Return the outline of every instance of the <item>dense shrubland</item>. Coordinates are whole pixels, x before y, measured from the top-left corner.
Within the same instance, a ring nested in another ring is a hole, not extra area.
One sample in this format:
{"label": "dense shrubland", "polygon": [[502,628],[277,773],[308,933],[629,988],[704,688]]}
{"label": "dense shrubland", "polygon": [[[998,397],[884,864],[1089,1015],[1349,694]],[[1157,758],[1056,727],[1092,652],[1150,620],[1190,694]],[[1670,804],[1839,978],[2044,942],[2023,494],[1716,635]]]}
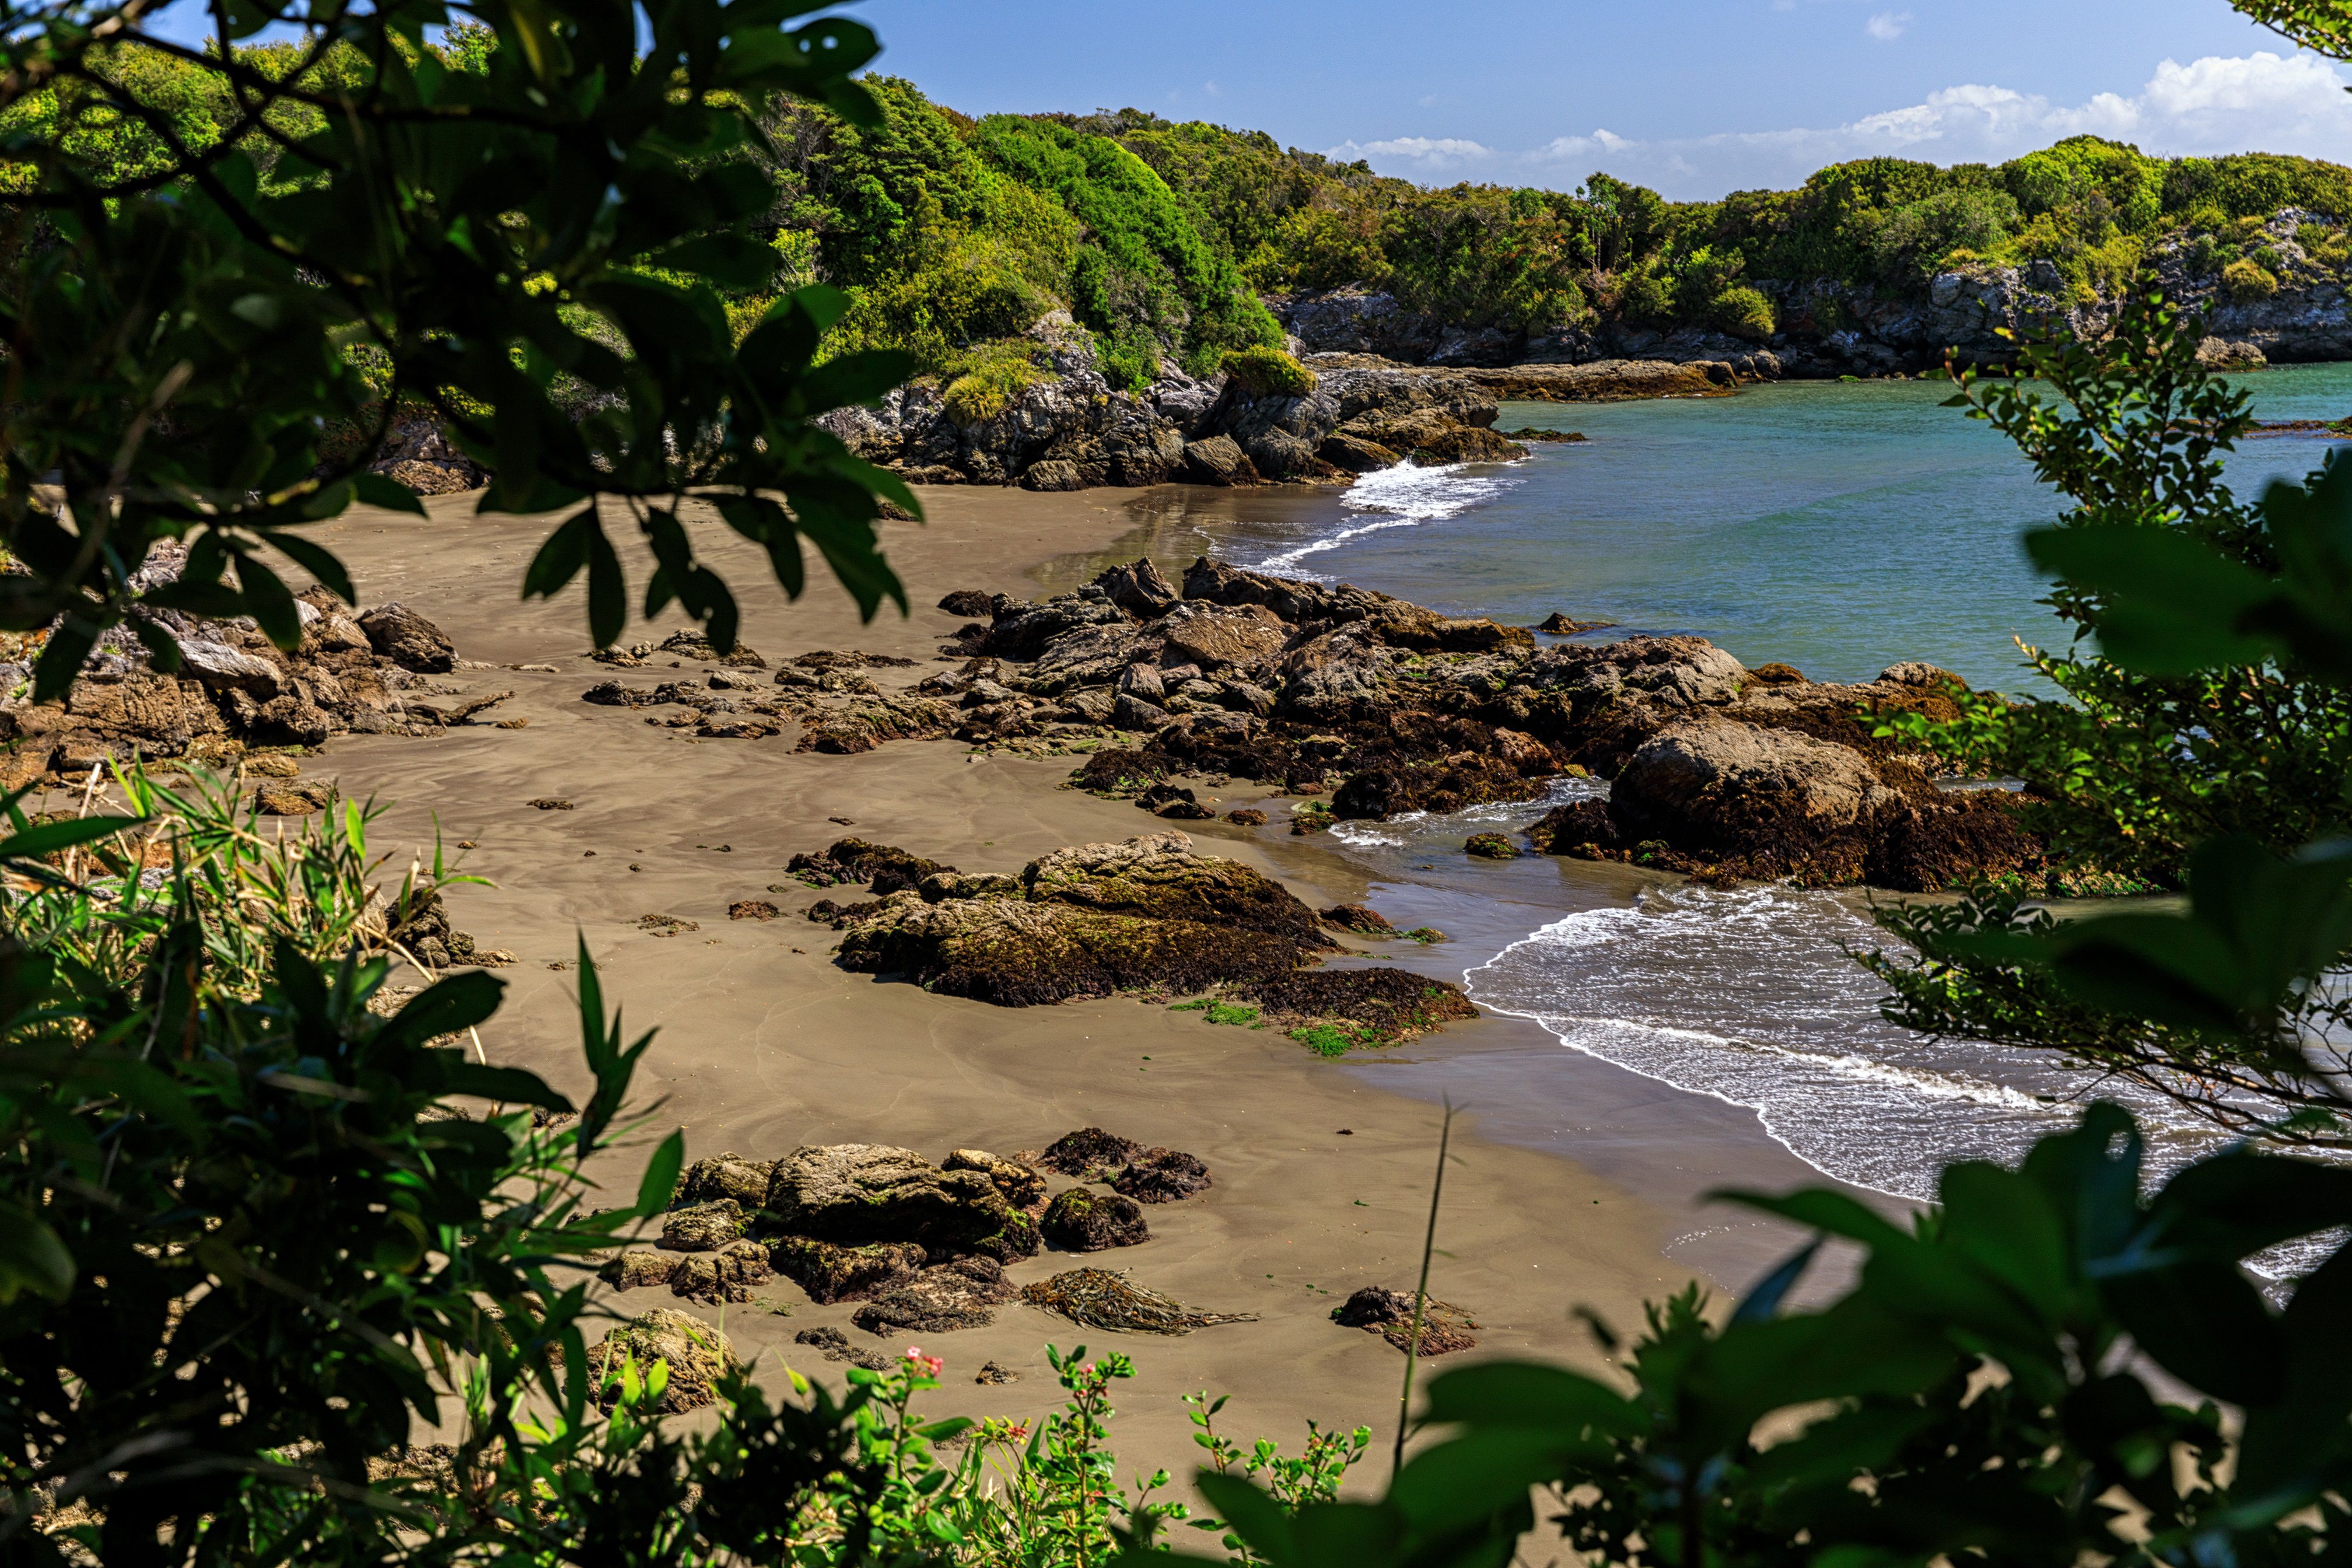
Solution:
{"label": "dense shrubland", "polygon": [[[1048,310],[1066,308],[1092,333],[1107,380],[1133,389],[1167,369],[1212,372],[1227,352],[1280,341],[1259,296],[1361,284],[1391,291],[1406,308],[1463,325],[1531,331],[1612,318],[1643,327],[1696,326],[1759,341],[1785,324],[1776,286],[1829,281],[1895,298],[1920,294],[1937,273],[2047,262],[2076,300],[2113,292],[2166,243],[2235,300],[2263,299],[2298,279],[2261,226],[2288,207],[2321,215],[2299,233],[2301,273],[2334,278],[2350,259],[2339,224],[2352,216],[2352,169],[2271,153],[2164,160],[2092,136],[2076,137],[1997,166],[1874,158],[1824,168],[1795,190],[1737,192],[1717,202],[1678,203],[1600,173],[1570,192],[1466,184],[1432,189],[1278,144],[1264,133],[1165,120],[1140,110],[974,120],[928,100],[911,82],[867,78],[879,121],[861,127],[818,105],[781,103],[765,119],[766,143],[726,154],[756,165],[771,194],[764,221],[775,277],[727,291],[739,333],[777,294],[815,280],[845,288],[852,302],[824,352],[900,349],[945,386],[977,374],[971,393],[1003,393],[1050,374],[1042,353],[983,347],[1017,335]],[[140,53],[109,67],[191,147],[207,147],[236,124],[236,101],[194,66]],[[120,176],[158,166],[160,134],[113,104],[82,102],[71,115],[70,145]],[[478,28],[430,47],[461,69],[482,67],[490,36]],[[74,95],[32,96],[7,111],[13,126],[53,125]],[[302,135],[316,111],[297,104],[273,112],[271,131]],[[249,48],[257,69],[289,68],[286,45]],[[278,155],[269,133],[248,136],[265,169]],[[324,73],[359,68],[334,56]]]}

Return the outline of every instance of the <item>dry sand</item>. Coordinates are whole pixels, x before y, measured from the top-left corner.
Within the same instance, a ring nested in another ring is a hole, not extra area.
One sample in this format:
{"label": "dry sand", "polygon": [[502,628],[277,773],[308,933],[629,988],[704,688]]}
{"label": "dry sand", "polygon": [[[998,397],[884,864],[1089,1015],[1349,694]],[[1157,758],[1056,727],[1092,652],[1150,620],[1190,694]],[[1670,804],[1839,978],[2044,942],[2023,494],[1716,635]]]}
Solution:
{"label": "dry sand", "polygon": [[[1068,763],[970,756],[957,742],[897,743],[860,757],[792,754],[788,739],[699,742],[578,700],[595,679],[578,591],[551,605],[519,603],[519,581],[546,521],[476,516],[461,496],[433,500],[431,523],[362,511],[317,532],[351,567],[365,604],[398,597],[443,626],[465,659],[556,666],[558,674],[478,669],[455,678],[476,692],[513,687],[520,731],[470,724],[428,739],[338,739],[304,772],[394,804],[376,834],[383,848],[474,840],[463,866],[497,884],[452,893],[452,916],[482,944],[514,951],[507,1007],[485,1032],[490,1059],[533,1068],[569,1090],[582,1086],[569,959],[583,937],[631,1031],[659,1030],[637,1086],[657,1131],[684,1127],[690,1158],[727,1151],[770,1159],[807,1142],[870,1142],[907,1145],[936,1160],[958,1145],[1029,1151],[1085,1124],[1200,1154],[1215,1185],[1196,1200],[1150,1209],[1150,1243],[1082,1259],[1049,1252],[1008,1271],[1022,1282],[1083,1263],[1115,1268],[1196,1308],[1259,1313],[1260,1321],[1171,1338],[1094,1332],[1016,1303],[991,1328],[930,1338],[922,1347],[948,1360],[938,1413],[1034,1416],[1056,1403],[1044,1345],[1127,1351],[1141,1370],[1118,1401],[1123,1468],[1189,1467],[1195,1457],[1179,1395],[1196,1389],[1234,1395],[1222,1421],[1237,1436],[1273,1436],[1295,1448],[1307,1418],[1392,1433],[1402,1356],[1370,1334],[1333,1325],[1328,1310],[1360,1284],[1411,1288],[1421,1248],[1447,1060],[1465,1063],[1465,1089],[1493,1097],[1497,1061],[1551,1047],[1515,1019],[1460,1025],[1413,1047],[1415,1098],[1377,1088],[1377,1075],[1317,1059],[1289,1040],[1121,999],[1009,1011],[841,972],[828,961],[834,933],[797,917],[814,895],[784,878],[785,859],[849,831],[976,869],[1012,869],[1046,849],[1159,828],[1131,805],[1057,788]],[[1455,1135],[1432,1286],[1482,1322],[1478,1353],[1601,1362],[1570,1310],[1584,1304],[1622,1326],[1694,1273],[1664,1251],[1689,1225],[1685,1191],[1657,1204],[1559,1155],[1481,1139],[1475,1116]],[[702,540],[744,604],[742,639],[774,661],[815,647],[857,647],[929,660],[954,619],[928,607],[950,588],[1034,592],[1031,573],[1059,555],[1105,549],[1136,521],[1129,495],[933,490],[929,526],[890,525],[887,544],[918,609],[861,627],[845,595],[816,568],[800,603],[785,600],[755,552],[712,527]],[[725,1331],[779,1381],[781,1364],[838,1380],[795,1331],[838,1324],[855,1342],[891,1350],[780,1279],[760,1304],[726,1309]],[[1361,892],[1342,861],[1304,842],[1199,823],[1202,847],[1261,866],[1317,904]],[[730,922],[728,903],[768,897],[789,911],[773,923]],[[634,924],[647,912],[698,921],[698,931],[657,939]],[[601,1168],[617,1194],[634,1191],[642,1149]],[[988,1359],[1020,1373],[1013,1386],[975,1387],[971,1374]],[[681,1305],[658,1289],[616,1299],[620,1310]],[[526,805],[549,795],[575,803],[571,812]],[[1263,792],[1237,784],[1223,807]]]}

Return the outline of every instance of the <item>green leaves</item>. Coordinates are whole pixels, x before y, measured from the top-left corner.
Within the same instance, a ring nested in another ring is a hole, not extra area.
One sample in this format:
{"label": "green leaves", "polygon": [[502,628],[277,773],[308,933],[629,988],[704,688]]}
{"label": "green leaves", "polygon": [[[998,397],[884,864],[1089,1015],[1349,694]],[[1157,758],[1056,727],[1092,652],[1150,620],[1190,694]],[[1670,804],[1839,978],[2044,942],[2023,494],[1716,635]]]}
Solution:
{"label": "green leaves", "polygon": [[[761,169],[741,157],[772,94],[797,93],[866,124],[877,111],[854,77],[878,47],[866,26],[801,5],[661,0],[631,15],[583,0],[499,0],[476,23],[418,48],[446,15],[436,0],[328,9],[239,0],[231,32],[275,29],[287,40],[226,58],[166,51],[131,18],[95,54],[81,5],[67,5],[11,46],[40,54],[67,100],[160,99],[189,126],[177,149],[157,130],[136,175],[108,163],[65,117],[20,126],[9,155],[26,177],[5,200],[37,226],[0,290],[0,339],[10,345],[10,395],[0,418],[0,548],[32,570],[0,587],[0,622],[28,630],[64,616],[36,674],[41,697],[61,693],[99,635],[142,602],[254,617],[282,647],[299,637],[289,586],[257,559],[272,544],[345,598],[352,587],[331,552],[294,531],[359,501],[423,516],[415,497],[367,467],[384,441],[434,426],[495,471],[486,506],[528,513],[601,496],[651,500],[636,516],[677,515],[690,495],[780,497],[795,522],[772,538],[770,555],[801,586],[794,531],[804,524],[867,613],[902,594],[874,546],[877,492],[908,502],[810,419],[884,390],[895,360],[866,358],[811,378],[815,337],[845,303],[826,290],[792,307],[797,329],[739,353],[719,295],[772,289],[778,258],[759,230],[773,195]],[[535,561],[525,594],[551,597],[586,571],[589,626],[600,645],[620,637],[632,605],[618,555],[591,523]],[[663,563],[644,605],[680,604],[726,642],[735,601],[691,552]],[[193,584],[132,589],[132,574],[158,540],[194,544]]]}

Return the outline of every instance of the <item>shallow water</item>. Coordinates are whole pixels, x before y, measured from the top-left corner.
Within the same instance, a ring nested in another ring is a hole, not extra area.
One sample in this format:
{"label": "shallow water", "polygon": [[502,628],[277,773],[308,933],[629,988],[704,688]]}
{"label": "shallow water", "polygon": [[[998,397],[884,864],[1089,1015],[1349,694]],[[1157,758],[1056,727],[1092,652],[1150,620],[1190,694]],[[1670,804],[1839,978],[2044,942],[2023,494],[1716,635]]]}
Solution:
{"label": "shallow water", "polygon": [[[1578,406],[1508,405],[1497,424],[1583,430],[1588,443],[1540,446],[1525,464],[1391,471],[1342,492],[1160,490],[1138,503],[1139,529],[1111,551],[1056,567],[1057,588],[1142,552],[1173,567],[1199,553],[1280,573],[1349,582],[1446,611],[1530,625],[1556,609],[1636,630],[1703,634],[1750,664],[1782,659],[1822,679],[1866,679],[1894,661],[1924,658],[1991,688],[2032,689],[2011,639],[2048,637],[2054,629],[2018,539],[2060,507],[1997,431],[1940,406],[1948,390],[1931,383],[1779,384],[1725,398]],[[1931,1197],[1937,1169],[1959,1158],[2016,1159],[2037,1138],[2068,1124],[2095,1086],[2044,1054],[1919,1038],[1878,1018],[1879,984],[1848,955],[1877,945],[1866,896],[1766,888],[1716,891],[1588,863],[1534,858],[1496,865],[1461,854],[1467,833],[1533,819],[1540,804],[1339,827],[1325,841],[1371,881],[1370,902],[1400,925],[1435,924],[1455,940],[1401,961],[1463,980],[1482,1006],[1535,1020],[1570,1051],[1752,1115],[1753,1126],[1813,1169],[1856,1186],[1911,1201]],[[1592,1081],[1503,1061],[1507,1123],[1574,1155]],[[2244,378],[2263,418],[2332,418],[2352,414],[2352,364],[2279,368]],[[2294,437],[2252,440],[2228,466],[2242,494],[2315,468],[2336,443]],[[2124,1095],[2151,1131],[2151,1164],[2168,1169],[2217,1144],[2212,1133],[2165,1103]],[[1402,1062],[1366,1069],[1410,1090],[1415,1068]],[[1663,1127],[1671,1107],[1638,1110]]]}
{"label": "shallow water", "polygon": [[[2049,639],[2055,631],[2019,538],[2060,508],[2000,434],[1948,408],[1940,383],[1781,383],[1724,398],[1654,400],[1598,405],[1506,405],[1497,426],[1581,430],[1589,442],[1539,446],[1523,464],[1391,470],[1334,495],[1293,489],[1234,492],[1164,489],[1139,506],[1139,531],[1118,549],[1172,562],[1202,553],[1276,573],[1351,582],[1449,612],[1532,625],[1556,610],[1633,631],[1702,634],[1751,665],[1786,661],[1818,679],[1864,680],[1898,659],[1927,659],[1993,689],[2029,689],[2012,638]],[[2352,364],[2282,367],[2243,378],[2264,419],[2334,418],[2352,413]],[[2271,476],[2300,477],[2339,442],[2264,437],[2231,459],[2230,479],[2251,496]],[[1070,563],[1055,585],[1083,580],[1092,561]]]}

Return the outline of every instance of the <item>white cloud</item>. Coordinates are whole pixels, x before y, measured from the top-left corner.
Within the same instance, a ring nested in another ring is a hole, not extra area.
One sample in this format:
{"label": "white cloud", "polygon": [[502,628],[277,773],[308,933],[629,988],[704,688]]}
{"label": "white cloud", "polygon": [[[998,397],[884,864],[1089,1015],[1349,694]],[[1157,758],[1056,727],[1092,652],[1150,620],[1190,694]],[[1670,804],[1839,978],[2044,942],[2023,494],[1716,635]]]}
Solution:
{"label": "white cloud", "polygon": [[1223,96],[1223,89],[1215,80],[1208,80],[1203,83],[1203,91],[1211,98],[1218,98]]}
{"label": "white cloud", "polygon": [[1740,188],[1786,187],[1828,163],[1880,154],[1941,163],[2002,161],[2071,135],[2089,133],[2133,142],[2148,153],[2170,156],[2267,151],[2352,163],[2352,99],[2334,65],[2315,55],[2261,52],[2241,57],[2207,57],[2185,64],[2166,58],[2136,93],[2102,92],[2071,104],[1996,85],[1963,84],[1931,92],[1923,100],[1839,124],[1651,140],[1600,131],[1559,136],[1539,146],[1506,153],[1468,140],[1414,137],[1347,143],[1330,153],[1346,161],[1362,157],[1385,172],[1419,178],[1470,176],[1567,184],[1595,168],[1654,185],[1671,196],[1703,199]]}
{"label": "white cloud", "polygon": [[1408,165],[1419,173],[1433,173],[1496,160],[1496,152],[1473,140],[1407,137],[1359,143],[1353,140],[1327,150],[1326,155],[1342,163],[1366,159],[1381,166]]}
{"label": "white cloud", "polygon": [[1872,16],[1865,24],[1864,30],[1870,37],[1883,43],[1890,43],[1902,37],[1912,18],[1912,13],[1882,12]]}

